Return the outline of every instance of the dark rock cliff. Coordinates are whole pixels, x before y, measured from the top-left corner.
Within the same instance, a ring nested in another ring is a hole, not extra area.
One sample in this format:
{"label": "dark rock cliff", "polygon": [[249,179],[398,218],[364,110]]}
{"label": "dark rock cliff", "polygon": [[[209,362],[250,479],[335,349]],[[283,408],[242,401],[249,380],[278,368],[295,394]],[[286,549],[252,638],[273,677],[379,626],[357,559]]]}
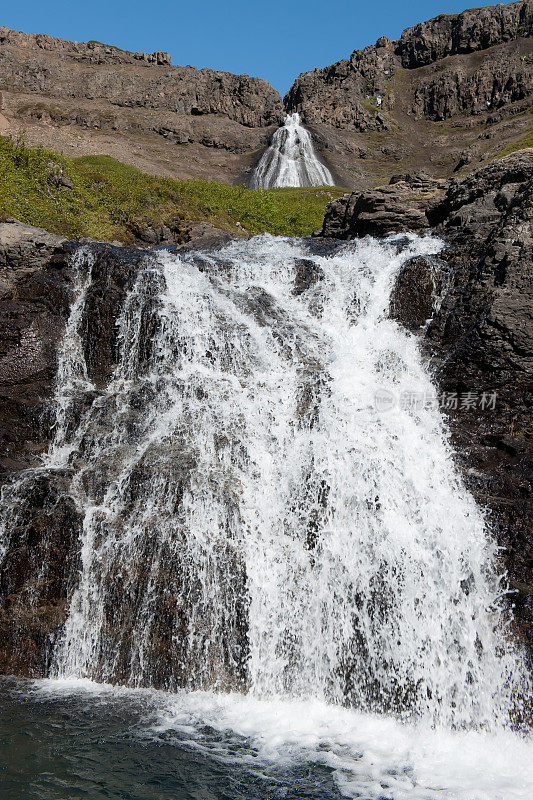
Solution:
{"label": "dark rock cliff", "polygon": [[383,36],[374,45],[355,51],[351,56],[330,66],[300,75],[285,97],[285,105],[291,111],[299,111],[344,185],[364,187],[382,182],[396,172],[395,163],[401,162],[403,170],[411,172],[423,169],[437,177],[496,155],[504,145],[519,138],[531,129],[527,115],[533,90],[533,59],[531,43],[533,16],[531,0],[520,0],[514,3],[470,10],[457,15],[442,15],[405,30],[396,43]]}
{"label": "dark rock cliff", "polygon": [[453,441],[469,487],[480,503],[489,510],[489,521],[502,548],[502,557],[508,570],[519,627],[533,653],[533,518],[531,488],[533,457],[531,410],[533,395],[533,289],[531,277],[533,258],[533,152],[508,157],[478,171],[462,182],[452,184],[445,197],[430,210],[429,217],[451,245],[443,259],[443,271],[451,280],[440,308],[426,332],[426,347],[435,360],[435,370],[443,391],[459,393],[488,391],[497,393],[496,409],[490,413],[480,413],[478,409],[452,411],[450,418]]}
{"label": "dark rock cliff", "polygon": [[[533,261],[533,150],[526,150],[495,161],[462,179],[450,181],[445,189],[416,176],[406,176],[389,186],[347,196],[329,204],[322,235],[335,238],[350,238],[371,233],[380,235],[401,230],[430,231],[442,236],[447,246],[438,258],[412,260],[403,268],[392,296],[392,312],[399,321],[421,337],[443,396],[457,459],[467,485],[488,513],[488,520],[502,548],[502,556],[509,575],[518,628],[533,653],[533,521],[530,484],[533,455],[531,421],[533,350],[533,291],[530,272]],[[490,401],[485,408],[479,407],[482,394],[495,398],[495,408]],[[470,406],[463,401],[468,395],[477,398]]]}
{"label": "dark rock cliff", "polygon": [[[69,266],[69,246],[61,238],[16,222],[0,224],[0,410],[2,421],[0,444],[0,479],[2,483],[22,470],[39,464],[39,458],[49,444],[53,419],[52,398],[56,380],[58,349],[72,300],[72,273]],[[54,485],[46,478],[36,481],[32,491],[25,499],[18,525],[13,524],[9,564],[0,571],[0,583],[5,600],[0,611],[0,657],[7,672],[37,674],[36,665],[46,659],[46,641],[49,633],[62,622],[61,610],[66,600],[62,580],[72,553],[76,553],[76,513],[72,503],[63,499],[60,475]],[[35,607],[30,601],[34,595],[38,601]],[[27,666],[23,668],[20,660],[25,658]],[[36,574],[42,575],[40,580],[32,580]]]}

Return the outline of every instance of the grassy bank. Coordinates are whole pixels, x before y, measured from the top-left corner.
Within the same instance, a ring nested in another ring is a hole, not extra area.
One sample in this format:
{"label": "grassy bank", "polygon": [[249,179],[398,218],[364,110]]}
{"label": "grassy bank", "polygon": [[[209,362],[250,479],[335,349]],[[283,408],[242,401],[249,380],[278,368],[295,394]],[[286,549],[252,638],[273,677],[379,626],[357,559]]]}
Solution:
{"label": "grassy bank", "polygon": [[495,160],[504,157],[513,153],[514,152],[527,148],[533,148],[533,133],[529,133],[520,139],[510,144],[497,154],[492,160]]}
{"label": "grassy bank", "polygon": [[251,234],[266,232],[281,235],[306,235],[321,226],[327,201],[342,194],[341,188],[315,188],[254,190],[207,181],[177,180],[149,176],[132,167],[106,156],[91,156],[75,159],[69,159],[40,147],[30,149],[22,140],[0,137],[0,220],[12,217],[70,238],[87,237],[105,241],[119,240],[125,243],[135,242],[135,232],[149,225],[156,227],[180,219],[210,222],[216,226],[233,232],[244,231]]}

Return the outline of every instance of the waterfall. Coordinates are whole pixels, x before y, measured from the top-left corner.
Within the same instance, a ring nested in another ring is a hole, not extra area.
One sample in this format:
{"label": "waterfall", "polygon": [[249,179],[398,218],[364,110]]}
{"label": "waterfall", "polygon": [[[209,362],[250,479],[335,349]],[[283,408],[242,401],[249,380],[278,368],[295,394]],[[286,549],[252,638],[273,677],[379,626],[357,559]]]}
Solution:
{"label": "waterfall", "polygon": [[299,113],[287,114],[284,125],[275,132],[271,144],[261,158],[254,171],[251,183],[251,188],[289,187],[334,185],[333,177],[325,165],[320,161],[315,153],[309,132],[301,125]]}
{"label": "waterfall", "polygon": [[282,239],[265,235],[210,251],[156,252],[145,258],[117,318],[116,366],[106,385],[96,388],[88,377],[86,300],[91,284],[92,250],[84,247],[76,257],[78,288],[60,357],[55,440],[41,468],[29,472],[4,499],[5,538],[17,524],[23,491],[42,473],[60,472],[81,519],[76,570],[65,578],[69,587],[67,619],[53,652],[50,674],[138,686],[245,691],[258,698],[307,698],[451,726],[493,726],[505,722],[524,678],[520,658],[508,643],[494,545],[485,528],[483,516],[456,473],[444,423],[434,403],[384,409],[378,398],[416,392],[430,399],[435,394],[415,338],[387,315],[394,276],[408,258],[439,252],[440,241],[413,236],[330,245],[316,251],[310,241]]}

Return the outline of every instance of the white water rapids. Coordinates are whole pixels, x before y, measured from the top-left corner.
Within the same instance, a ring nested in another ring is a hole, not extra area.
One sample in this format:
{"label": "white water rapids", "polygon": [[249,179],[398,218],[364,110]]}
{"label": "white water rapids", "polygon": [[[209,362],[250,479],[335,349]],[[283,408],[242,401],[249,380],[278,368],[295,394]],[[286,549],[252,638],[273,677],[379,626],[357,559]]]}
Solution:
{"label": "white water rapids", "polygon": [[334,185],[334,180],[329,170],[319,159],[315,153],[310,133],[301,124],[298,112],[287,115],[285,124],[275,132],[271,144],[260,160],[254,171],[251,182],[251,188],[262,188]]}
{"label": "white water rapids", "polygon": [[83,309],[91,282],[91,250],[77,254],[79,282],[60,358],[56,438],[42,469],[70,471],[70,493],[83,517],[80,570],[73,584],[67,621],[54,653],[51,674],[62,682],[83,679],[163,688],[179,694],[165,702],[159,727],[206,724],[247,737],[265,758],[308,758],[334,767],[340,789],[347,797],[386,800],[524,800],[533,795],[532,762],[518,773],[513,763],[531,753],[531,745],[505,729],[516,701],[528,691],[521,659],[507,640],[495,546],[485,528],[483,516],[456,473],[443,421],[435,405],[379,410],[379,392],[432,394],[432,383],[414,338],[387,315],[393,278],[408,257],[439,252],[440,242],[431,238],[362,240],[315,253],[306,241],[275,238],[267,235],[208,252],[156,253],[146,260],[118,318],[118,364],[107,386],[97,393],[88,379],[83,347]]}

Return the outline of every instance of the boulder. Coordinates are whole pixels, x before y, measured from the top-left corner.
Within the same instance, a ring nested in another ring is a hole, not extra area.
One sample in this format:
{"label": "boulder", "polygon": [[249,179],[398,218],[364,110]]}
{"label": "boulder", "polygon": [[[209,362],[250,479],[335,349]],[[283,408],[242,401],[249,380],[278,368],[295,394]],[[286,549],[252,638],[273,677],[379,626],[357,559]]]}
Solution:
{"label": "boulder", "polygon": [[397,232],[410,231],[419,232],[429,227],[426,211],[443,192],[447,183],[421,174],[392,176],[389,185],[375,188],[362,192],[354,192],[332,201],[327,206],[323,227],[320,235],[330,238],[349,239],[367,235],[382,236]]}

